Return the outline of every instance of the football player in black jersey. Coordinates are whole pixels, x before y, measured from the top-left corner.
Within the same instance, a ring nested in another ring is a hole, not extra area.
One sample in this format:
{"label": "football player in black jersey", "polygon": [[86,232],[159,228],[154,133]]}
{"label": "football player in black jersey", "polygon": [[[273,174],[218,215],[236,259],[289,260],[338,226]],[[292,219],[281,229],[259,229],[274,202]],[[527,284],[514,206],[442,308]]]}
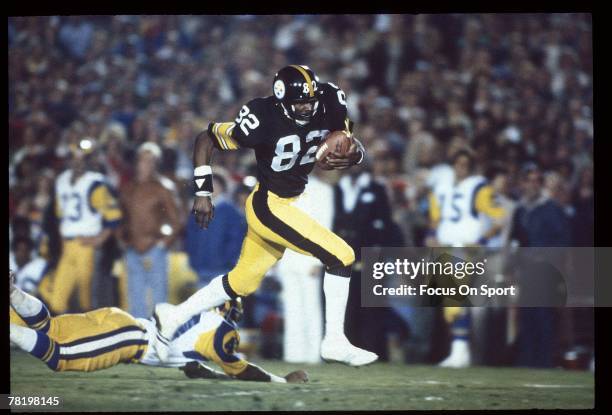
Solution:
{"label": "football player in black jersey", "polygon": [[[242,106],[234,122],[209,123],[208,130],[198,134],[194,150],[194,177],[196,190],[193,212],[199,225],[205,229],[215,213],[211,199],[212,187],[212,173],[211,164],[213,149],[229,151],[244,147],[254,149],[256,154],[258,183],[247,199],[245,206],[248,229],[236,266],[228,273],[217,277],[179,306],[163,304],[157,306],[154,314],[160,333],[156,347],[162,361],[166,353],[167,338],[171,338],[176,328],[192,316],[238,296],[246,296],[256,291],[266,273],[282,256],[286,248],[320,259],[326,268],[323,285],[326,300],[325,323],[325,336],[321,344],[321,355],[324,360],[341,362],[354,366],[360,366],[374,362],[378,358],[376,354],[353,346],[344,335],[344,320],[352,265],[355,259],[353,249],[337,235],[317,222],[293,204],[303,191],[315,163],[315,153],[319,144],[330,131],[345,130],[351,135],[344,92],[332,83],[321,83],[309,67],[301,65],[291,65],[281,69],[274,78],[272,96],[254,99]],[[362,161],[365,154],[362,144],[354,138],[347,154],[331,153],[323,164],[326,169],[345,169]]]}

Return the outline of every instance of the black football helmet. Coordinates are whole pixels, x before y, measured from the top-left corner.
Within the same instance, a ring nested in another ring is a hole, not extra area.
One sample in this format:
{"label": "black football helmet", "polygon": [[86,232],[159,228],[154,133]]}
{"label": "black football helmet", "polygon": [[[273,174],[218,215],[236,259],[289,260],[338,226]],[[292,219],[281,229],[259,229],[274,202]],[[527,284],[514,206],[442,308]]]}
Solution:
{"label": "black football helmet", "polygon": [[[283,68],[277,72],[274,78],[273,89],[273,94],[282,107],[287,116],[302,125],[308,123],[316,113],[319,105],[319,82],[318,78],[308,66],[302,65],[290,65]],[[295,104],[305,104],[307,103],[311,104],[309,109],[303,110],[296,109]]]}

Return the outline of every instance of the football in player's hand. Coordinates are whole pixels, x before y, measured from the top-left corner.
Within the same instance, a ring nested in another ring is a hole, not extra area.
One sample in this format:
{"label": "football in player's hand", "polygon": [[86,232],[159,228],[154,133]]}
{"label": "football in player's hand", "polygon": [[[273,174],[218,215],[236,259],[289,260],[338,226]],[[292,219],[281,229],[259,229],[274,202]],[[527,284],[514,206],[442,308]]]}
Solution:
{"label": "football in player's hand", "polygon": [[349,150],[352,143],[352,138],[348,137],[345,131],[335,131],[328,134],[318,148],[315,154],[316,162],[324,169],[328,170],[331,168],[326,163],[327,157],[333,152],[345,155]]}

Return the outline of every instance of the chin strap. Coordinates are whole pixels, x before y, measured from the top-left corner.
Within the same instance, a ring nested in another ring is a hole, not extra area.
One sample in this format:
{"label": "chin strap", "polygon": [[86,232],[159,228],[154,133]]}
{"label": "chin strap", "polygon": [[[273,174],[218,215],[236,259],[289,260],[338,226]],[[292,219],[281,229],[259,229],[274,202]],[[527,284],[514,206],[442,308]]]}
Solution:
{"label": "chin strap", "polygon": [[[310,121],[303,120],[299,120],[292,117],[287,109],[284,104],[285,103],[280,103],[282,109],[285,116],[296,123],[297,124],[301,126],[303,126],[309,123]],[[316,113],[318,108],[318,105],[316,105],[312,115],[313,117]]]}

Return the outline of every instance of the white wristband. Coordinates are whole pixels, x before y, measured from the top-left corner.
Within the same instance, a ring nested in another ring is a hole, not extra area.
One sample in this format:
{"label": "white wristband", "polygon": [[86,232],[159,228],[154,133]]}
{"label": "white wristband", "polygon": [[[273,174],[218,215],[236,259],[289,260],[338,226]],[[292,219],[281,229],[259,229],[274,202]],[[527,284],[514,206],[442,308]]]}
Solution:
{"label": "white wristband", "polygon": [[199,166],[194,169],[194,176],[203,176],[208,174],[212,174],[212,171],[211,166],[207,165],[201,165],[203,166]]}
{"label": "white wristband", "polygon": [[194,172],[195,196],[211,196],[213,192],[213,181],[212,170],[210,166],[206,165],[195,167]]}
{"label": "white wristband", "polygon": [[270,378],[271,378],[271,382],[280,383],[287,383],[287,380],[284,378],[277,376],[273,374],[269,374]]}

